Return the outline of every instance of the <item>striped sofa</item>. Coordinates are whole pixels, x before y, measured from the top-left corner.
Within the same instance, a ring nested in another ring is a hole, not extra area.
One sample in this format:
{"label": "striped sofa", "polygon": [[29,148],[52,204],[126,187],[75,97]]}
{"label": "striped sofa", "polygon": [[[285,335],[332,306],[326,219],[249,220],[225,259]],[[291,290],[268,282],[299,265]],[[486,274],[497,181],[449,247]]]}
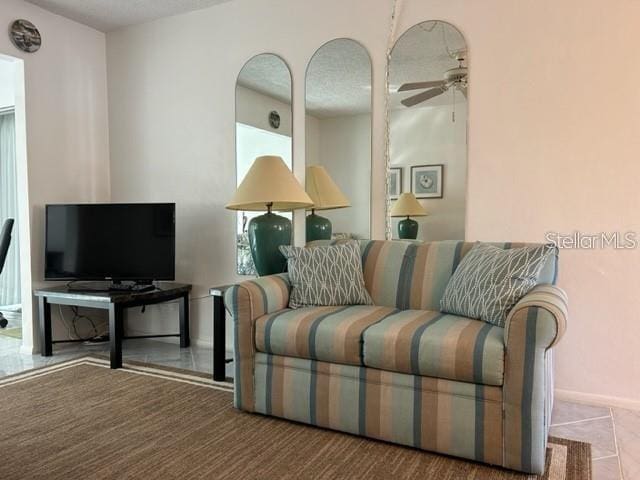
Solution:
{"label": "striped sofa", "polygon": [[[567,297],[555,284],[557,261],[555,257],[543,268],[541,282],[510,311],[505,329],[480,321],[439,312],[439,301],[454,270],[473,243],[453,241],[422,243],[399,241],[360,241],[365,281],[375,305],[288,309],[289,282],[286,274],[264,277],[240,283],[227,291],[225,301],[233,316],[235,337],[235,406],[244,411],[264,414],[496,465],[529,473],[542,473],[545,466],[545,453],[553,398],[551,347],[557,343],[566,328]],[[524,244],[495,244],[507,249]]]}

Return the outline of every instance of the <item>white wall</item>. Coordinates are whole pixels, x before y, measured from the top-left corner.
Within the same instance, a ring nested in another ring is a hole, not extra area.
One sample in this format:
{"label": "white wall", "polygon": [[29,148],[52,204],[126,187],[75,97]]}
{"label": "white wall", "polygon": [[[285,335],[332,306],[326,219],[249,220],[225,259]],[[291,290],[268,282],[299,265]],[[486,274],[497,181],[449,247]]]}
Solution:
{"label": "white wall", "polygon": [[[30,255],[21,256],[21,268],[31,274],[22,278],[33,278],[33,285],[28,281],[23,282],[23,317],[30,318],[32,305],[26,300],[31,298],[32,286],[42,285],[44,266],[44,207],[46,203],[66,202],[107,201],[110,196],[106,64],[104,34],[43,10],[22,0],[3,0],[0,12],[0,22],[5,31],[16,18],[25,18],[34,23],[41,33],[44,43],[38,52],[31,54],[21,52],[12,45],[7,34],[0,35],[0,53],[20,59],[18,76],[25,75],[18,95],[26,106],[26,112],[16,112],[18,155],[18,178],[22,203],[20,233],[21,242],[30,247]],[[24,332],[24,348],[31,349],[31,332],[28,325]],[[67,335],[60,324],[54,324],[55,336]],[[26,140],[20,126],[26,121]],[[19,146],[26,142],[26,152]]]}
{"label": "white wall", "polygon": [[[455,107],[456,122],[452,122],[453,105],[443,105],[395,109],[391,115],[391,133],[390,154],[392,167],[403,167],[403,192],[411,192],[411,166],[434,164],[443,164],[443,199],[419,199],[420,203],[426,208],[429,216],[413,218],[419,223],[418,239],[429,241],[457,239],[465,239],[465,218],[467,179],[467,102],[458,102]],[[394,218],[392,224],[393,237],[398,238],[397,224],[403,218]]]}
{"label": "white wall", "polygon": [[[292,128],[292,106],[274,98],[245,87],[238,86],[236,92],[236,120],[241,123],[247,124],[263,130],[270,131],[283,135],[291,136]],[[269,123],[269,113],[274,110],[280,114],[281,123],[278,129],[271,127]]]}
{"label": "white wall", "polygon": [[311,129],[307,130],[306,142],[311,143],[312,158],[306,160],[310,166],[312,160],[317,164],[324,166],[331,177],[350,201],[351,206],[347,208],[321,211],[318,214],[329,219],[332,223],[333,233],[349,233],[357,235],[357,238],[371,238],[370,222],[371,186],[371,114],[361,115],[349,115],[327,118],[313,118]]}
{"label": "white wall", "polygon": [[15,89],[16,75],[14,63],[0,58],[0,109],[15,106]]}
{"label": "white wall", "polygon": [[[439,19],[452,23],[465,35],[469,49],[469,155],[466,238],[476,240],[542,241],[546,231],[640,230],[637,153],[640,147],[640,101],[637,86],[640,82],[640,66],[629,60],[629,45],[640,44],[640,2],[633,0],[519,0],[484,0],[400,0],[397,34],[424,20]],[[168,199],[179,202],[178,269],[180,280],[194,282],[198,296],[212,285],[234,281],[234,215],[222,207],[234,192],[234,93],[236,76],[246,60],[257,53],[274,52],[283,56],[292,68],[294,92],[294,171],[304,180],[304,76],[306,63],[317,48],[331,38],[348,37],[360,41],[371,53],[373,65],[373,238],[384,237],[384,71],[391,2],[363,0],[314,2],[294,0],[237,0],[208,9],[113,32],[108,37],[109,88],[112,192],[117,196],[145,200]],[[562,251],[559,281],[571,298],[569,330],[557,349],[557,388],[588,396],[599,395],[640,407],[640,336],[638,332],[640,250],[622,252],[609,249]],[[194,336],[205,341],[211,338],[211,300],[205,300],[193,311]],[[611,72],[619,71],[624,64],[624,75],[616,77],[612,88]],[[305,225],[297,221],[297,232]]]}

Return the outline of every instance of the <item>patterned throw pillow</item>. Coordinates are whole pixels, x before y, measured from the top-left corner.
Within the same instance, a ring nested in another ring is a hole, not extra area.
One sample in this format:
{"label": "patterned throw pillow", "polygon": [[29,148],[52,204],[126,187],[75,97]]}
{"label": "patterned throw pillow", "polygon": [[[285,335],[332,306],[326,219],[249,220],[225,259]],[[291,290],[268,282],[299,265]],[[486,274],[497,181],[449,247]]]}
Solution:
{"label": "patterned throw pillow", "polygon": [[460,263],[448,283],[440,303],[441,311],[477,319],[499,326],[504,327],[507,315],[516,303],[538,283],[538,278],[544,265],[552,255],[557,255],[557,247],[550,245],[509,249],[505,250],[489,244],[476,243]]}
{"label": "patterned throw pillow", "polygon": [[289,303],[289,308],[297,308],[307,306],[366,305],[372,304],[371,298],[365,287],[359,246],[357,242],[351,241],[343,244],[305,248],[286,246],[281,246],[280,250],[287,259],[288,263],[288,272],[292,287]]}

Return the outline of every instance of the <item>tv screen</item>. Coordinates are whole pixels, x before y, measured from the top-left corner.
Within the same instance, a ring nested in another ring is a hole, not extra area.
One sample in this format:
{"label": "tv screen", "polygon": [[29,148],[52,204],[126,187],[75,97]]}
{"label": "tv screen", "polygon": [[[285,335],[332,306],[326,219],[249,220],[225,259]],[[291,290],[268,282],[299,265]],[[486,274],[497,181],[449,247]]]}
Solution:
{"label": "tv screen", "polygon": [[175,204],[102,204],[46,205],[45,280],[130,280],[134,281],[173,280],[175,275]]}

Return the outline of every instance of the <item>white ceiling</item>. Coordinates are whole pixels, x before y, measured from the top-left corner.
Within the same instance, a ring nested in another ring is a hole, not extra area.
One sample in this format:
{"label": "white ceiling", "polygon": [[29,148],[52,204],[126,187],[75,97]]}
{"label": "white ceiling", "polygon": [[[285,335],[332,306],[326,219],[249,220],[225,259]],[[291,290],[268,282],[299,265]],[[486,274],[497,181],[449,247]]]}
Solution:
{"label": "white ceiling", "polygon": [[[421,90],[398,93],[397,88],[404,83],[437,80],[442,80],[445,71],[458,66],[458,62],[449,53],[466,49],[466,43],[461,33],[454,27],[447,23],[439,21],[428,21],[417,25],[408,30],[397,40],[391,55],[389,78],[392,108],[407,108],[400,105],[400,100],[422,92]],[[419,105],[424,107],[438,105],[453,104],[453,88],[449,91]],[[455,101],[460,102],[465,100],[462,94],[456,92]]]}
{"label": "white ceiling", "polygon": [[[315,52],[308,65],[305,83],[307,113],[320,118],[325,118],[371,112],[371,67],[369,55],[364,47],[355,41],[347,39],[338,39],[326,43]],[[391,108],[406,108],[399,103],[401,99],[421,92],[422,90],[398,93],[397,89],[402,83],[442,79],[445,71],[458,66],[458,62],[448,53],[466,49],[466,43],[457,29],[447,23],[430,21],[416,26],[406,32],[398,39],[393,51],[390,64]],[[238,80],[239,84],[290,104],[290,77],[286,64],[276,56],[264,54],[253,58],[243,67]],[[448,105],[454,103],[454,95],[452,90],[412,108],[419,108],[437,105]],[[466,101],[458,92],[455,97],[456,102]]]}
{"label": "white ceiling", "polygon": [[218,4],[226,2],[231,0],[27,0],[27,1],[51,12],[65,17],[104,32],[108,32],[128,26],[147,22],[160,18],[205,8]]}
{"label": "white ceiling", "polygon": [[308,64],[306,73],[305,98],[307,112],[320,118],[367,113],[371,112],[371,87],[372,69],[370,57],[366,49],[356,41],[348,39],[336,39],[325,44],[317,50]]}
{"label": "white ceiling", "polygon": [[291,77],[289,69],[285,63],[279,56],[272,54],[259,54],[248,61],[243,67],[239,74],[237,83],[247,88],[254,90],[272,97],[286,104],[291,104]]}

